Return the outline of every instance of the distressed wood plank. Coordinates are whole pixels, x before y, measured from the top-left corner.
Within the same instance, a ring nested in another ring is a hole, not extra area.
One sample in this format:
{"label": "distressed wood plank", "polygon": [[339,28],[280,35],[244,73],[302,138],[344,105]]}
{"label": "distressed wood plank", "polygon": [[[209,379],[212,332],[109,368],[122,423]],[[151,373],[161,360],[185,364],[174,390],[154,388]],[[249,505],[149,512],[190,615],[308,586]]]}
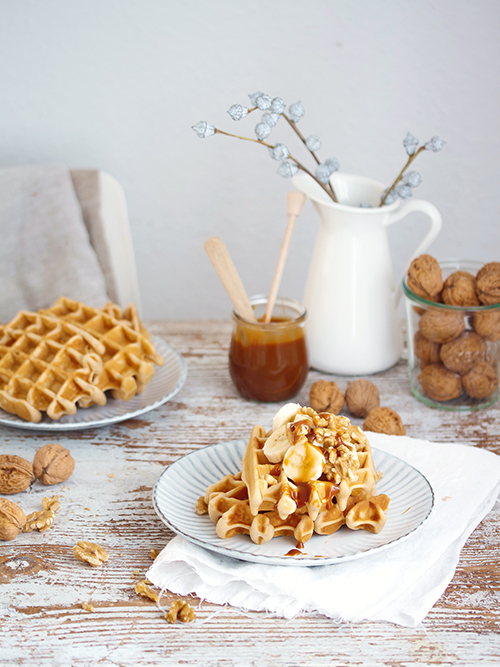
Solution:
{"label": "distressed wood plank", "polygon": [[[189,367],[186,385],[172,401],[140,418],[109,427],[54,436],[0,427],[0,453],[15,453],[31,460],[38,446],[56,440],[71,450],[77,464],[73,476],[64,484],[49,488],[35,483],[28,492],[10,497],[28,512],[40,508],[43,496],[58,495],[62,504],[52,528],[44,533],[21,534],[14,542],[0,544],[0,615],[2,631],[0,665],[130,665],[187,664],[207,667],[239,665],[388,665],[395,667],[422,664],[463,665],[500,664],[500,506],[499,502],[466,543],[454,579],[421,626],[413,630],[386,623],[339,624],[313,613],[288,622],[258,613],[242,614],[236,610],[203,603],[197,613],[197,624],[169,626],[154,602],[137,597],[132,587],[150,566],[149,549],[160,550],[172,535],[156,516],[151,503],[151,492],[163,468],[184,454],[214,442],[244,437],[256,423],[269,425],[278,406],[242,401],[231,384],[226,363],[232,323],[225,321],[176,321],[148,323],[152,333],[163,338],[183,354]],[[468,443],[500,454],[500,405],[468,416],[432,410],[420,404],[410,394],[405,360],[394,368],[371,377],[380,390],[382,403],[399,411],[410,435],[435,441]],[[75,560],[71,548],[80,539],[98,542],[110,552],[110,560],[99,569]],[[306,404],[311,383],[326,375],[313,371],[296,401]],[[80,605],[90,600],[97,611],[85,612]],[[350,379],[333,376],[344,391]]]}

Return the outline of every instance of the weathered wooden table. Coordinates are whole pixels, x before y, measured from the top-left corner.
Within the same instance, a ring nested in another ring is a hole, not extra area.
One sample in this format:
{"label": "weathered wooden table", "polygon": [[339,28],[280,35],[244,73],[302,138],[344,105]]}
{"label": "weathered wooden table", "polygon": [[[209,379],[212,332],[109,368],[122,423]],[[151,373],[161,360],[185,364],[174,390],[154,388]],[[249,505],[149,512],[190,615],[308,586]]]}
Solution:
{"label": "weathered wooden table", "polygon": [[[25,534],[0,545],[0,665],[93,665],[196,665],[207,667],[240,665],[279,666],[304,665],[386,665],[391,667],[417,665],[500,665],[500,507],[499,503],[469,538],[452,582],[421,625],[413,630],[385,623],[338,624],[314,613],[288,621],[202,603],[197,612],[197,624],[168,624],[154,602],[137,596],[133,587],[151,565],[150,549],[161,550],[173,535],[157,517],[151,502],[151,491],[164,468],[184,454],[213,443],[245,437],[257,422],[269,426],[278,406],[246,402],[237,395],[227,372],[227,354],[231,324],[224,321],[149,322],[151,331],[181,352],[189,365],[186,384],[172,401],[138,419],[99,429],[80,431],[59,436],[0,427],[0,453],[14,453],[30,460],[41,445],[55,440],[70,449],[77,465],[69,481],[51,488],[35,483],[29,491],[10,497],[28,512],[40,509],[42,497],[57,494],[62,505],[50,530]],[[480,413],[459,415],[430,409],[417,402],[409,393],[406,361],[402,361],[394,368],[371,378],[379,388],[382,404],[392,407],[401,414],[409,435],[437,441],[458,441],[500,453],[500,404]],[[100,543],[109,553],[109,561],[95,569],[74,559],[72,548],[79,539]],[[322,375],[313,371],[296,401],[307,405],[309,386]],[[91,602],[95,612],[83,610],[82,602]],[[349,379],[340,377],[335,379],[344,390]],[[464,489],[464,503],[474,489]]]}

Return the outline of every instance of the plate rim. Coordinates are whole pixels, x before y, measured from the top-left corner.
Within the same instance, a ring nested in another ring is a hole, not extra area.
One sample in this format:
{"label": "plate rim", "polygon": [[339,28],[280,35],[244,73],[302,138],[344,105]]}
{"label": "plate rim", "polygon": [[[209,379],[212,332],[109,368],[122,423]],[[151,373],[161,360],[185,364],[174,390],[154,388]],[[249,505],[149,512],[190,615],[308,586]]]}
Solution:
{"label": "plate rim", "polygon": [[[180,390],[186,381],[187,375],[187,363],[181,353],[160,337],[152,335],[151,338],[157,347],[159,343],[161,348],[168,350],[176,359],[179,363],[180,367],[179,379],[176,385],[171,392],[150,404],[144,407],[125,413],[111,417],[84,422],[73,422],[68,424],[55,420],[52,422],[30,422],[22,420],[16,415],[12,415],[12,419],[8,419],[1,415],[10,415],[0,407],[0,425],[14,428],[40,432],[63,432],[105,427],[111,425],[136,417],[151,411],[159,407],[173,398]],[[151,381],[154,382],[154,375]]]}
{"label": "plate rim", "polygon": [[[350,554],[338,556],[316,558],[312,557],[303,557],[292,558],[284,556],[256,554],[213,544],[191,536],[172,524],[170,520],[163,514],[157,503],[157,489],[162,479],[172,467],[185,458],[198,455],[208,448],[221,447],[231,445],[246,447],[246,442],[244,438],[232,440],[224,441],[205,446],[181,456],[168,466],[161,474],[152,490],[152,504],[160,520],[177,535],[200,547],[221,555],[243,561],[267,565],[302,567],[324,566],[343,563],[381,552],[404,541],[417,532],[429,519],[435,508],[435,495],[433,487],[427,477],[417,468],[400,457],[377,447],[371,447],[373,452],[378,452],[402,463],[416,472],[418,476],[422,478],[430,493],[430,506],[426,515],[421,521],[408,532],[386,543]],[[319,538],[324,537],[319,535],[313,536]]]}

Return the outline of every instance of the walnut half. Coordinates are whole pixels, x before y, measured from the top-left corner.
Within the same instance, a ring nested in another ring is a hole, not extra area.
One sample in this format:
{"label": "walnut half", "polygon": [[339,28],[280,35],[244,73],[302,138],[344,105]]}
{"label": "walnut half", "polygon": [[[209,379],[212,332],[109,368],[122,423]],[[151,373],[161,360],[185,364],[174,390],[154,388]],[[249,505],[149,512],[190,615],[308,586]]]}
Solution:
{"label": "walnut half", "polygon": [[97,544],[83,541],[79,541],[73,548],[73,552],[75,557],[82,562],[86,562],[95,567],[102,565],[102,563],[108,560],[109,556],[105,550]]}
{"label": "walnut half", "polygon": [[180,599],[175,599],[171,604],[169,610],[165,614],[166,620],[170,623],[175,623],[179,619],[184,623],[188,622],[192,622],[196,617],[195,611],[187,602]]}

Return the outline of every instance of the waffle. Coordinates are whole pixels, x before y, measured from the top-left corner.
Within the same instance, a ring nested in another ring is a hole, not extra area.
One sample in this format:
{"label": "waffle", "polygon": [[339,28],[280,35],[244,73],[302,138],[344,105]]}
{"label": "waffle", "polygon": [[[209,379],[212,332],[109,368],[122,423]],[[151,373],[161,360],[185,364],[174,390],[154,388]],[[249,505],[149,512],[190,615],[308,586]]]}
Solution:
{"label": "waffle", "polygon": [[12,321],[0,328],[0,407],[28,421],[39,422],[44,412],[53,420],[67,414],[75,414],[77,401],[86,400],[102,405],[106,403],[106,398],[102,390],[94,384],[95,380],[102,372],[103,366],[100,352],[104,349],[98,340],[69,322],[59,321],[39,313],[20,311]]}
{"label": "waffle", "polygon": [[[123,313],[116,304],[108,303],[103,309],[97,309],[62,296],[53,306],[40,312],[47,316],[71,324],[84,334],[88,335],[97,340],[101,346],[102,371],[94,382],[102,392],[110,391],[112,396],[127,401],[144,390],[145,386],[150,382],[155,372],[154,365],[163,365],[163,358],[157,354],[150,336],[141,323],[133,306],[129,306]],[[78,403],[79,407],[88,407],[95,401],[90,397],[83,397]]]}
{"label": "waffle", "polygon": [[380,532],[385,525],[389,499],[386,495],[377,495],[376,484],[381,475],[375,471],[369,442],[362,430],[352,425],[348,418],[327,413],[317,413],[311,409],[288,403],[276,414],[272,431],[266,432],[262,426],[254,426],[242,462],[242,470],[235,475],[228,475],[207,488],[205,496],[197,500],[196,511],[200,514],[207,513],[216,526],[216,534],[223,539],[239,534],[247,534],[256,544],[263,544],[276,536],[292,535],[301,546],[314,534],[331,535],[344,525],[353,530],[361,529],[376,533]]}

